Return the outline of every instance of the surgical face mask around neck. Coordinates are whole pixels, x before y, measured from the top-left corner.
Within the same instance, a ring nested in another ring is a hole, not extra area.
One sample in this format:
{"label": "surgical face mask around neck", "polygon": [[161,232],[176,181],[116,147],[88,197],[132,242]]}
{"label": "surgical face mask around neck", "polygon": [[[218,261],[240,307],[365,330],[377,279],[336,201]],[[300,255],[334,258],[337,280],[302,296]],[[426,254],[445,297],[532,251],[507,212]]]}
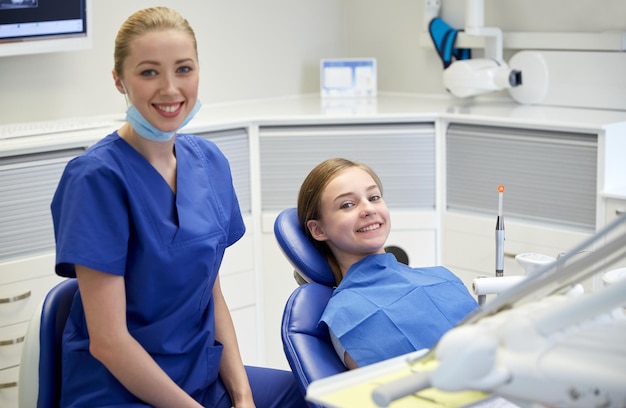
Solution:
{"label": "surgical face mask around neck", "polygon": [[169,140],[182,128],[188,124],[190,120],[194,117],[201,107],[201,102],[197,99],[193,108],[185,119],[176,130],[168,132],[162,131],[155,127],[144,118],[134,105],[130,105],[126,113],[126,120],[141,137],[153,141],[164,142]]}

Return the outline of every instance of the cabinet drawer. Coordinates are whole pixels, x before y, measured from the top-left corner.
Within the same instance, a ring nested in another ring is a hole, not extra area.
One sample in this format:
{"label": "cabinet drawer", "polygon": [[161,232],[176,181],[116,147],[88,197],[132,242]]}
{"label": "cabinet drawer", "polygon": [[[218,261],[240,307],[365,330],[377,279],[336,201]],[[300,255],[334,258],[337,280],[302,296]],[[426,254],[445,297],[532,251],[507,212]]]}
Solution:
{"label": "cabinet drawer", "polygon": [[606,218],[607,224],[616,218],[621,215],[626,214],[626,199],[613,199],[611,198],[606,200]]}
{"label": "cabinet drawer", "polygon": [[[605,224],[608,225],[620,216],[626,213],[626,199],[623,200],[619,199],[606,199],[606,213]],[[614,233],[615,234],[623,233],[626,229],[626,225],[622,224]]]}
{"label": "cabinet drawer", "polygon": [[[626,200],[616,199],[606,199],[606,211],[605,224],[607,225],[611,223],[620,216],[626,213]],[[609,233],[608,239],[609,239],[625,232],[626,232],[626,224],[622,223],[619,227],[610,234]],[[609,269],[615,269],[621,267],[626,267],[626,260],[623,259],[616,264],[609,267]]]}
{"label": "cabinet drawer", "polygon": [[12,367],[10,368],[0,370],[0,407],[12,408],[18,406],[18,367]]}
{"label": "cabinet drawer", "polygon": [[17,324],[6,326],[0,328],[0,369],[8,368],[9,367],[19,365],[20,359],[20,354],[22,349],[24,338],[28,324],[28,322],[23,322]]}
{"label": "cabinet drawer", "polygon": [[43,278],[32,279],[16,282],[0,286],[0,327],[27,321],[31,318],[32,313],[49,290],[52,287],[63,279],[55,275],[51,275]]}
{"label": "cabinet drawer", "polygon": [[12,282],[21,281],[33,278],[49,276],[54,274],[55,255],[53,251],[23,258],[18,258],[8,261],[0,262],[0,285]]}

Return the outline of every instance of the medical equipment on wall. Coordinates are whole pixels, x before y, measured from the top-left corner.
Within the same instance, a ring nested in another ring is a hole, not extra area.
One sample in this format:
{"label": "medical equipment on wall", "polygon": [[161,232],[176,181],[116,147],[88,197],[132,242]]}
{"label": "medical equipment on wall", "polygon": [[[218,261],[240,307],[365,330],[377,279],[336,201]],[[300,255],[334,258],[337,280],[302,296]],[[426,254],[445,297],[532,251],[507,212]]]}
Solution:
{"label": "medical equipment on wall", "polygon": [[462,98],[498,91],[509,88],[516,87],[522,84],[522,75],[521,71],[509,68],[505,62],[494,59],[482,58],[484,59],[472,59],[453,62],[443,73],[443,85],[452,95]]}
{"label": "medical equipment on wall", "polygon": [[503,33],[498,27],[484,27],[484,0],[466,0],[465,17],[465,26],[464,30],[467,35],[480,37],[484,38],[485,44],[484,58],[476,59],[458,59],[445,68],[443,72],[443,85],[452,94],[458,97],[463,98],[501,90],[516,87],[522,84],[522,74],[520,70],[510,68],[502,57],[503,49]]}

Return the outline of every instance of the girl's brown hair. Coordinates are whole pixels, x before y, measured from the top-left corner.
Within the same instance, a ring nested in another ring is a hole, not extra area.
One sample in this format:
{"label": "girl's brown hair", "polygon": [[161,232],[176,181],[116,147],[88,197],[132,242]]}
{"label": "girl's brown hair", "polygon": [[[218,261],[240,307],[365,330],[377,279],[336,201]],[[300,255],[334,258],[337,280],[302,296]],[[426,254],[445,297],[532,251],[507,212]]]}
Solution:
{"label": "girl's brown hair", "polygon": [[319,220],[321,216],[320,212],[321,206],[321,198],[324,190],[330,181],[335,178],[338,173],[346,169],[353,167],[357,167],[365,171],[370,175],[377,185],[382,193],[382,184],[377,174],[367,165],[342,158],[332,158],[322,162],[312,169],[303,182],[298,195],[297,208],[298,219],[306,235],[317,249],[327,258],[332,270],[337,284],[342,280],[342,275],[337,260],[327,244],[323,241],[318,241],[313,238],[306,224],[310,220]]}

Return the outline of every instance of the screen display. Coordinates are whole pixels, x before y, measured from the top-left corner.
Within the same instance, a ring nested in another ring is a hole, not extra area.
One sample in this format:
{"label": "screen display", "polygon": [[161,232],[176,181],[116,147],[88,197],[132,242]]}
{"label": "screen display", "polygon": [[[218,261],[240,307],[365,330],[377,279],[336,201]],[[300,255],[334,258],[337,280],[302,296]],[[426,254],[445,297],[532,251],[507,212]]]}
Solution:
{"label": "screen display", "polygon": [[84,0],[0,0],[0,42],[24,41],[44,37],[82,36],[87,34],[86,8]]}
{"label": "screen display", "polygon": [[91,20],[91,0],[0,0],[0,57],[87,49],[92,47]]}

